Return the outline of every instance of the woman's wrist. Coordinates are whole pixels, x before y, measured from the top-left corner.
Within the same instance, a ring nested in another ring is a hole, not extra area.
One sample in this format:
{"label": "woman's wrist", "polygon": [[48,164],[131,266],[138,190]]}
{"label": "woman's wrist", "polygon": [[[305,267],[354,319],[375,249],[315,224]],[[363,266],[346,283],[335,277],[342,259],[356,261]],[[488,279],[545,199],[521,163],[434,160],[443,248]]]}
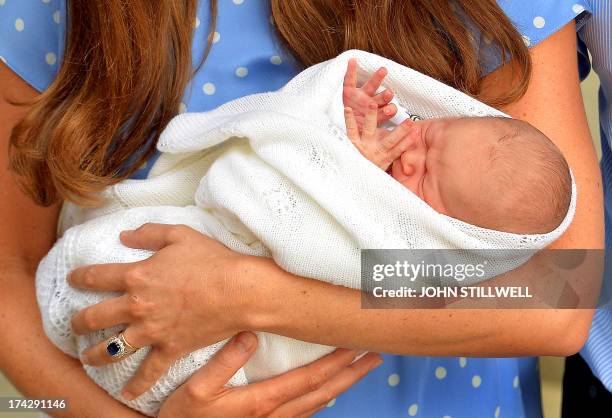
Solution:
{"label": "woman's wrist", "polygon": [[239,304],[242,309],[237,311],[240,330],[258,331],[262,332],[277,328],[282,318],[280,305],[288,290],[284,272],[272,259],[266,257],[244,256],[236,267],[240,273],[236,277],[242,284],[243,291]]}

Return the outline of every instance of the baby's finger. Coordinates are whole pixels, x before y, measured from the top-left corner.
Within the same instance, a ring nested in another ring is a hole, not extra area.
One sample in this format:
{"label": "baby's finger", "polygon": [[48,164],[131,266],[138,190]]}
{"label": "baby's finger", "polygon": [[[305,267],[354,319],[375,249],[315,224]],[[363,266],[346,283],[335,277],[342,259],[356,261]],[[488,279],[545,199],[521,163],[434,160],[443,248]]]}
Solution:
{"label": "baby's finger", "polygon": [[376,92],[382,83],[382,82],[387,74],[386,68],[382,67],[375,72],[361,88],[365,93],[372,97],[376,94]]}
{"label": "baby's finger", "polygon": [[378,109],[378,123],[379,125],[389,120],[394,117],[397,112],[397,107],[396,105],[391,103],[383,107]]}
{"label": "baby's finger", "polygon": [[393,98],[395,94],[389,89],[387,89],[377,94],[373,97],[372,98],[379,106],[383,106],[388,104]]}
{"label": "baby's finger", "polygon": [[377,121],[378,107],[375,102],[371,102],[365,115],[363,128],[362,139],[364,141],[370,141],[375,139],[375,135],[377,126]]}
{"label": "baby's finger", "polygon": [[176,359],[168,355],[157,349],[153,349],[144,360],[139,367],[136,373],[125,386],[121,393],[123,397],[129,400],[135,399],[154,385],[157,381],[170,367]]}
{"label": "baby's finger", "polygon": [[381,140],[381,145],[387,150],[394,148],[405,136],[410,128],[414,123],[412,120],[408,119],[403,122],[394,129],[387,135]]}
{"label": "baby's finger", "polygon": [[345,107],[344,111],[347,136],[353,143],[359,142],[360,138],[358,125],[353,112],[352,108],[349,107]]}
{"label": "baby's finger", "polygon": [[355,88],[357,80],[357,61],[354,57],[348,61],[347,69],[344,80],[344,87],[350,87]]}

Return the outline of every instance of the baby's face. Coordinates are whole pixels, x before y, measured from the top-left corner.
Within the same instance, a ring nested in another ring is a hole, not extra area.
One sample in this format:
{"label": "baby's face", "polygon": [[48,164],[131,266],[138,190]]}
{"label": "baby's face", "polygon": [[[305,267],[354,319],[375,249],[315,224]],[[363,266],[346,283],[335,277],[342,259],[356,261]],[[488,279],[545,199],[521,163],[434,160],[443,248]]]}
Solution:
{"label": "baby's face", "polygon": [[452,119],[432,119],[414,122],[406,137],[412,143],[409,149],[398,159],[394,161],[391,167],[392,176],[438,212],[471,223],[477,223],[480,215],[476,208],[483,207],[487,197],[481,186],[481,179],[486,173],[494,143],[497,139],[495,133],[484,123],[479,123],[471,118]]}

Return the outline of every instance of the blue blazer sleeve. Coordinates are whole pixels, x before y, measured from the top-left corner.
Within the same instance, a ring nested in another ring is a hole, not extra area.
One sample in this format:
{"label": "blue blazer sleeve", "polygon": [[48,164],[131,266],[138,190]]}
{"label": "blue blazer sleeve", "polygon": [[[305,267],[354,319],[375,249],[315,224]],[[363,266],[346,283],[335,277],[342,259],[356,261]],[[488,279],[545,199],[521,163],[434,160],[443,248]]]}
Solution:
{"label": "blue blazer sleeve", "polygon": [[45,90],[57,74],[63,52],[65,29],[66,13],[65,0],[0,0],[0,60],[29,84],[39,91]]}

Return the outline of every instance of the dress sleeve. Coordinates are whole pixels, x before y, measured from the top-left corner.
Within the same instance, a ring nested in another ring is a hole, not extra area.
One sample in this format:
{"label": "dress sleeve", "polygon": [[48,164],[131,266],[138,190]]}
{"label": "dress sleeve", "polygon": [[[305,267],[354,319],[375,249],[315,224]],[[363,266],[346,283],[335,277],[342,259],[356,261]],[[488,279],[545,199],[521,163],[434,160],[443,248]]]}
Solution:
{"label": "dress sleeve", "polygon": [[65,4],[66,0],[0,0],[0,60],[29,84],[39,91],[45,90],[55,77],[58,71],[63,51],[65,32],[66,9]]}
{"label": "dress sleeve", "polygon": [[[526,45],[532,47],[556,32],[573,19],[576,19],[577,29],[581,27],[585,20],[590,17],[591,7],[589,0],[497,0],[500,7],[510,19],[521,34]],[[487,35],[483,33],[477,40],[484,74],[491,72],[499,66],[501,60],[498,52],[493,48],[489,46],[490,42]]]}

